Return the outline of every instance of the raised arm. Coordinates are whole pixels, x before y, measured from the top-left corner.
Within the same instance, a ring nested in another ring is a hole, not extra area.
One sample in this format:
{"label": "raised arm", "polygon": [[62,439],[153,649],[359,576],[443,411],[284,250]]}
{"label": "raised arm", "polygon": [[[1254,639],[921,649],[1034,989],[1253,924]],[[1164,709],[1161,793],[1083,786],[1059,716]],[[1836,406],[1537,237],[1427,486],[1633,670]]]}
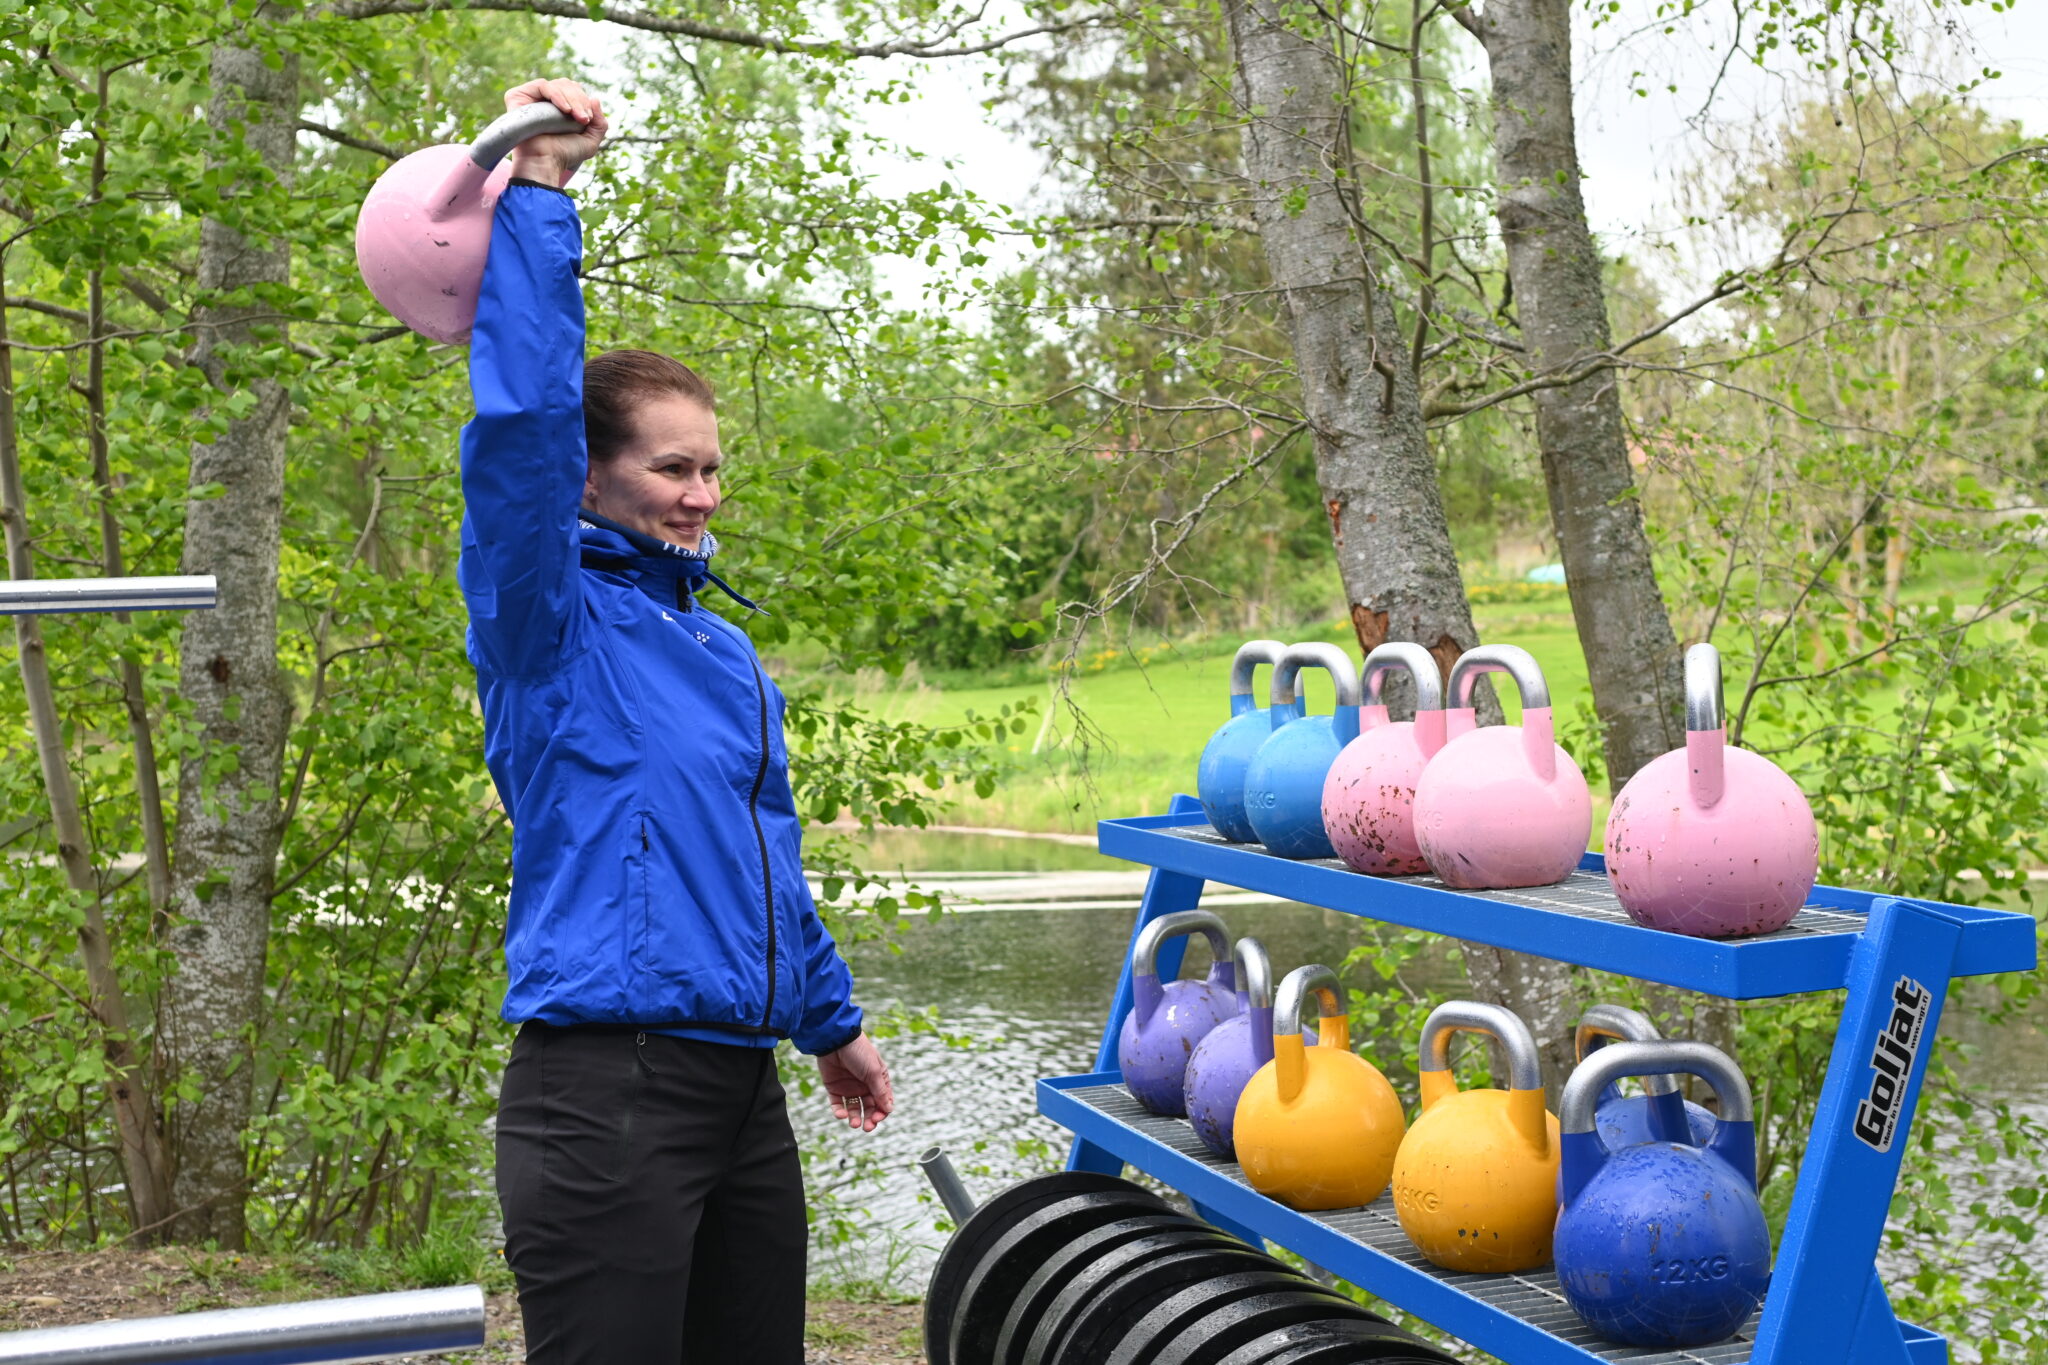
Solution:
{"label": "raised arm", "polygon": [[584,314],[580,289],[581,231],[573,203],[558,188],[600,141],[605,127],[595,99],[570,82],[534,82],[507,94],[508,109],[545,99],[586,122],[585,132],[534,139],[513,155],[513,177],[542,183],[510,185],[497,205],[471,342],[470,377],[476,415],[462,433],[461,464],[465,509],[459,575],[482,664],[506,676],[532,676],[550,671],[571,650],[579,588],[575,525],[586,473],[582,409]]}

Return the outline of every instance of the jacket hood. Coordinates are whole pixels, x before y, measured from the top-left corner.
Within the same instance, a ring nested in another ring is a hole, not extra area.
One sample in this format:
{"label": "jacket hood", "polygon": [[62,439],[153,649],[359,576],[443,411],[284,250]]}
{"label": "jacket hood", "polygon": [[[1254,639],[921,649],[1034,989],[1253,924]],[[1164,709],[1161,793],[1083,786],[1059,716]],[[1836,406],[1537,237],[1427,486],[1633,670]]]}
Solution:
{"label": "jacket hood", "polygon": [[738,603],[757,613],[762,609],[735,591],[708,567],[718,549],[717,539],[708,528],[703,532],[699,548],[693,550],[654,538],[585,509],[579,512],[577,530],[582,566],[622,574],[655,600],[687,608],[707,580]]}

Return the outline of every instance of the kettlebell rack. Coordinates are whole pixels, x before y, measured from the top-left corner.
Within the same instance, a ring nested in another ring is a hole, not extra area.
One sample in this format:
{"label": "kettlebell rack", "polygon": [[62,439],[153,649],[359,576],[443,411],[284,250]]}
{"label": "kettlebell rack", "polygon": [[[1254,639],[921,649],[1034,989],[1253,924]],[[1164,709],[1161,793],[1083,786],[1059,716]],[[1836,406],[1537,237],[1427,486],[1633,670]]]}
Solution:
{"label": "kettlebell rack", "polygon": [[[2031,916],[1817,886],[1793,923],[1776,933],[1738,941],[1692,939],[1635,926],[1611,893],[1600,854],[1587,854],[1564,884],[1513,891],[1455,892],[1431,876],[1385,879],[1356,874],[1337,860],[1293,861],[1219,838],[1191,797],[1179,796],[1165,815],[1100,822],[1101,852],[1153,868],[1133,933],[1160,915],[1196,907],[1208,882],[1733,999],[1755,999],[1846,988],[1843,1013],[1768,1295],[1758,1315],[1728,1343],[1686,1350],[1648,1350],[1605,1342],[1578,1323],[1551,1271],[1497,1275],[1448,1272],[1427,1263],[1399,1230],[1390,1194],[1363,1208],[1302,1214],[1252,1190],[1237,1165],[1212,1157],[1185,1121],[1152,1116],[1129,1096],[1116,1069],[1117,1037],[1133,1001],[1128,952],[1093,1073],[1038,1081],[1038,1108],[1075,1135],[1069,1168],[1117,1173],[1129,1163],[1186,1195],[1203,1218],[1254,1243],[1272,1241],[1511,1365],[1581,1365],[1602,1360],[1667,1365],[1939,1365],[1949,1357],[1944,1338],[1895,1317],[1875,1269],[1875,1259],[1948,984],[1954,977],[2031,969],[2037,961]],[[1162,978],[1176,973],[1184,940],[1173,939],[1157,955]]]}

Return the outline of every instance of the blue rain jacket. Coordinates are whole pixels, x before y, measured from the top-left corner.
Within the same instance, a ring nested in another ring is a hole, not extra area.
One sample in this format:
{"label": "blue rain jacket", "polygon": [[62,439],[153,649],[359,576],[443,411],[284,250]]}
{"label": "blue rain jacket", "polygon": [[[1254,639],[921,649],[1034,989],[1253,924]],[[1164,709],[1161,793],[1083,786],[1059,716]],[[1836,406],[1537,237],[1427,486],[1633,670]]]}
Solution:
{"label": "blue rain jacket", "polygon": [[580,221],[567,194],[515,184],[499,200],[471,345],[470,376],[476,414],[461,435],[461,474],[466,505],[458,576],[471,618],[467,649],[477,672],[488,766],[514,826],[513,875],[505,949],[510,979],[502,1013],[508,1021],[628,1024],[712,1041],[769,1046],[785,1035],[813,1055],[838,1049],[861,1030],[849,975],[802,879],[799,824],[788,776],[783,700],[746,635],[675,588],[674,576],[633,570],[637,549],[616,531],[578,523],[587,465],[581,401],[585,348]]}

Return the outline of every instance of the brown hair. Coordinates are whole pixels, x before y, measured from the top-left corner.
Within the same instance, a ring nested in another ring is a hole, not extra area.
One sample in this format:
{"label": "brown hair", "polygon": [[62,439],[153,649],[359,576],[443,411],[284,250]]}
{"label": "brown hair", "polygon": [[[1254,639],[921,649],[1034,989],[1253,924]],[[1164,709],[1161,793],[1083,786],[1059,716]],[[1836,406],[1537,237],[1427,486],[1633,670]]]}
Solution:
{"label": "brown hair", "polygon": [[632,438],[633,412],[648,399],[666,395],[680,396],[715,412],[715,396],[711,385],[687,366],[668,356],[642,350],[618,350],[602,354],[586,361],[583,384],[583,406],[587,452],[591,463],[606,463],[613,459]]}

